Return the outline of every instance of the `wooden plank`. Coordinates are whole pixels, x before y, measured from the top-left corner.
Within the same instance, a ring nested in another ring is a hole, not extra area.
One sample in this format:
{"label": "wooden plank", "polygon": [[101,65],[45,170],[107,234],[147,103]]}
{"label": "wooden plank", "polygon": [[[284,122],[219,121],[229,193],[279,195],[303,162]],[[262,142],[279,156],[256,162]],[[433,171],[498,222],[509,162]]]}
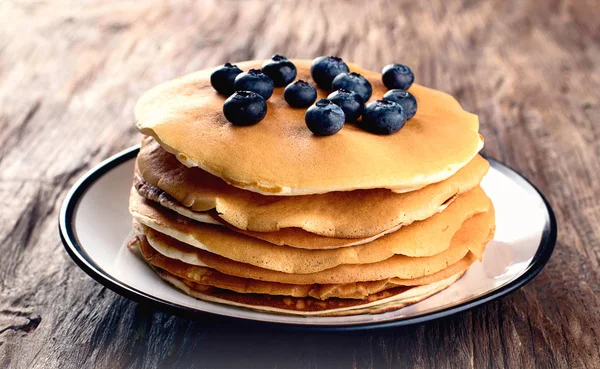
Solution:
{"label": "wooden plank", "polygon": [[[15,368],[145,367],[368,368],[414,367],[419,368],[482,368],[521,367],[592,368],[600,366],[600,123],[600,11],[594,2],[566,1],[397,1],[344,2],[335,0],[306,2],[260,1],[154,1],[144,2],[0,2],[0,250],[0,367]],[[309,58],[331,53],[376,70],[395,60],[412,66],[419,83],[453,93],[467,110],[478,113],[486,143],[485,152],[522,172],[544,192],[556,210],[559,226],[559,243],[549,265],[530,285],[502,300],[463,314],[420,326],[357,334],[278,331],[208,317],[205,321],[190,321],[152,310],[122,298],[90,279],[68,259],[55,230],[60,201],[80,174],[109,155],[138,142],[140,136],[133,127],[133,107],[138,96],[153,85],[185,73],[230,61],[269,57],[273,53]]]}

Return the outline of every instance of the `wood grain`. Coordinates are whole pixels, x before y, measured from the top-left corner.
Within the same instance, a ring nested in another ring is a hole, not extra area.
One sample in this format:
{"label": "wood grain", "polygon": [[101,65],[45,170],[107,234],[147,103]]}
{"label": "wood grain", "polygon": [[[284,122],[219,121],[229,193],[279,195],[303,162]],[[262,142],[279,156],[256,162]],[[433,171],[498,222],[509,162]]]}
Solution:
{"label": "wood grain", "polygon": [[[120,367],[279,368],[406,368],[600,368],[600,59],[600,7],[590,0],[508,1],[330,1],[98,1],[76,2],[0,1],[0,313],[0,368],[115,368]],[[521,171],[544,192],[555,209],[559,224],[559,244],[547,267],[531,284],[502,300],[441,321],[407,328],[357,334],[281,331],[209,317],[204,321],[190,321],[146,308],[105,289],[82,272],[65,254],[57,233],[57,213],[62,200],[78,176],[105,157],[140,141],[131,121],[134,102],[148,87],[182,74],[228,61],[268,57],[276,52],[292,57],[312,57],[330,53],[374,69],[396,60],[412,66],[419,83],[453,93],[467,110],[478,113],[486,141],[485,153]]]}

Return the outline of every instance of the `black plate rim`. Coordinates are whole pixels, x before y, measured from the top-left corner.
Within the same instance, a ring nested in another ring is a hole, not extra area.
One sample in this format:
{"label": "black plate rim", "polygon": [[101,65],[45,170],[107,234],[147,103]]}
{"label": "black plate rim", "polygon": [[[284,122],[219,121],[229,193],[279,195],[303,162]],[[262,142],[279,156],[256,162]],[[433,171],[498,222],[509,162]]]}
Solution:
{"label": "black plate rim", "polygon": [[80,244],[73,228],[73,218],[80,200],[85,194],[88,188],[106,173],[125,162],[135,158],[141,145],[136,145],[120,152],[105,160],[84,174],[72,187],[65,198],[61,207],[58,224],[60,237],[67,252],[74,262],[87,274],[102,285],[127,298],[140,303],[148,304],[160,310],[190,319],[204,318],[208,315],[271,326],[310,330],[351,331],[398,327],[422,323],[447,317],[486,304],[509,294],[529,283],[544,267],[552,255],[557,239],[557,227],[556,218],[551,206],[546,198],[537,187],[516,171],[504,164],[493,159],[487,158],[495,167],[509,177],[525,181],[540,196],[546,207],[546,222],[538,248],[530,264],[522,275],[501,287],[486,294],[451,307],[409,318],[376,323],[363,323],[343,325],[313,325],[293,323],[260,321],[241,317],[231,317],[186,307],[151,295],[123,283],[108,274],[91,259]]}

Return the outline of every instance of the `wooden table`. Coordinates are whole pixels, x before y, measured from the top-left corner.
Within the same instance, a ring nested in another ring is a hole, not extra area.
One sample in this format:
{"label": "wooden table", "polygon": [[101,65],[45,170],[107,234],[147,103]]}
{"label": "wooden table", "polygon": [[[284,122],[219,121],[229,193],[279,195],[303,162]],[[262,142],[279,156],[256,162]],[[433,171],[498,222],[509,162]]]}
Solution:
{"label": "wooden table", "polygon": [[[172,1],[0,2],[0,368],[114,368],[123,367],[278,368],[391,367],[560,368],[600,367],[600,21],[600,9],[595,1],[371,1],[350,2],[330,1],[232,1],[216,2]],[[355,334],[278,331],[221,320],[190,321],[143,307],[106,289],[82,272],[65,254],[57,232],[57,213],[67,190],[91,165],[141,140],[133,124],[132,111],[137,98],[151,86],[185,73],[230,61],[268,57],[277,52],[287,56],[309,58],[329,53],[377,70],[389,62],[404,62],[414,69],[418,83],[453,93],[465,108],[479,115],[486,142],[485,153],[519,170],[545,193],[555,209],[559,224],[559,239],[554,255],[542,273],[531,284],[502,300],[438,322],[404,328]]]}

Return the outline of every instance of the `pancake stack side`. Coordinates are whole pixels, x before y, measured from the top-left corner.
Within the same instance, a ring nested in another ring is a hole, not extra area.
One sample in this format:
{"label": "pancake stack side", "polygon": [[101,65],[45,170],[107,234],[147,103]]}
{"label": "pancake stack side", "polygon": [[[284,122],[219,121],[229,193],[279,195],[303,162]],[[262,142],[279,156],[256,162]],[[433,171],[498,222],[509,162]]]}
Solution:
{"label": "pancake stack side", "polygon": [[[409,90],[418,100],[419,110],[401,131],[389,136],[379,136],[361,130],[349,123],[333,137],[315,137],[304,125],[303,110],[289,107],[283,98],[283,88],[276,88],[269,101],[266,119],[252,127],[234,127],[221,116],[224,98],[210,87],[210,69],[191,74],[155,87],[142,97],[136,107],[136,126],[144,135],[136,163],[129,207],[134,220],[134,236],[129,244],[165,282],[198,299],[272,313],[312,316],[330,316],[383,313],[416,303],[454,284],[483,254],[495,231],[494,205],[479,185],[490,166],[478,153],[483,145],[476,116],[463,110],[458,102],[447,94],[416,85]],[[364,75],[373,85],[373,99],[379,99],[386,91],[379,74],[350,64],[350,70]],[[298,78],[311,82],[309,60],[293,60],[298,70]],[[262,61],[237,63],[244,70],[261,66]],[[329,93],[318,89],[319,98]]]}

